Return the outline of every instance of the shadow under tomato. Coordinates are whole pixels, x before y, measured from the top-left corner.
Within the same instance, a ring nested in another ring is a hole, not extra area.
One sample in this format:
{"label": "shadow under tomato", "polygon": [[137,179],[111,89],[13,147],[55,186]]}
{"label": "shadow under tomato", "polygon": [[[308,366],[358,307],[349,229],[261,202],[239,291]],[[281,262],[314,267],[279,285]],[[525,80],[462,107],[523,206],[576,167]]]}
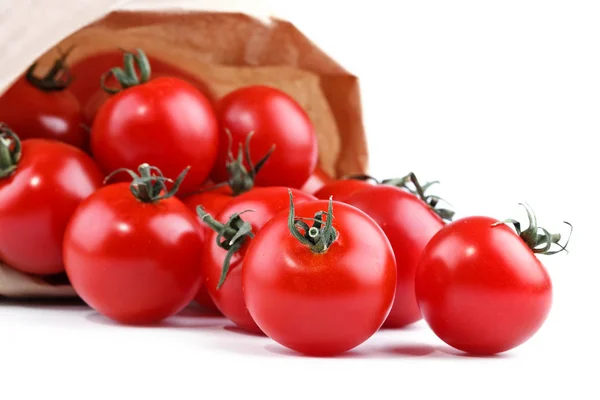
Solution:
{"label": "shadow under tomato", "polygon": [[400,332],[407,331],[415,331],[420,330],[424,328],[422,321],[423,320],[420,320],[405,326],[401,327],[389,327],[385,326],[385,325],[380,328],[381,331],[402,331]]}
{"label": "shadow under tomato", "polygon": [[389,358],[393,355],[381,351],[377,348],[358,348],[339,354],[331,356],[317,356],[300,353],[275,343],[271,343],[263,347],[269,352],[278,355],[306,358],[341,359],[378,359]]}
{"label": "shadow under tomato", "polygon": [[223,329],[229,332],[240,335],[252,337],[266,337],[265,333],[259,332],[253,332],[243,329],[236,325],[227,325],[223,327]]}
{"label": "shadow under tomato", "polygon": [[460,350],[455,349],[449,346],[438,346],[437,349],[439,352],[455,357],[469,358],[478,359],[508,359],[512,357],[510,353],[502,353],[490,355],[482,355],[467,353]]}
{"label": "shadow under tomato", "polygon": [[429,356],[437,350],[434,347],[429,345],[416,343],[412,343],[410,344],[406,344],[387,346],[382,347],[380,351],[391,356],[402,357],[418,357]]}
{"label": "shadow under tomato", "polygon": [[201,315],[182,317],[178,315],[171,317],[153,324],[123,324],[102,315],[97,312],[92,312],[86,316],[86,319],[91,322],[101,325],[128,328],[143,328],[148,329],[167,328],[171,329],[176,328],[190,329],[205,328],[213,328],[221,326],[227,321],[224,318],[199,316]]}
{"label": "shadow under tomato", "polygon": [[226,319],[223,315],[218,312],[201,306],[195,303],[191,303],[190,305],[177,314],[177,316],[182,317],[201,317],[223,319],[221,320],[226,321]]}
{"label": "shadow under tomato", "polygon": [[66,298],[51,298],[17,299],[0,297],[0,305],[7,306],[36,309],[57,310],[84,310],[89,308],[81,299],[76,297]]}

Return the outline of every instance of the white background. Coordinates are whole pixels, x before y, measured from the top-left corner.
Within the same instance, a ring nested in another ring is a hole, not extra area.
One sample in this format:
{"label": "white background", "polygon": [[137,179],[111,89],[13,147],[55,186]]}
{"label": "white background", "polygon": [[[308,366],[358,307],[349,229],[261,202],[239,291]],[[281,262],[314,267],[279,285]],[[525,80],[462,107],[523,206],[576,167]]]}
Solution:
{"label": "white background", "polygon": [[598,399],[598,355],[598,243],[597,174],[599,169],[597,137],[600,132],[600,11],[598,1],[377,1],[359,2],[323,0],[280,0],[269,5],[276,15],[291,20],[331,55],[360,77],[371,156],[371,173],[381,178],[402,175],[412,169],[425,180],[440,179],[439,191],[462,215],[485,214],[500,218],[525,216],[516,203],[526,200],[537,211],[540,223],[557,230],[566,219],[575,225],[570,254],[543,258],[554,282],[554,305],[546,324],[531,341],[494,359],[459,356],[435,337],[423,323],[402,331],[382,331],[357,350],[339,358],[319,359],[296,356],[267,339],[241,334],[220,318],[200,317],[194,309],[155,328],[133,328],[116,326],[85,307],[76,305],[0,304],[0,399],[122,399],[242,398],[430,398],[542,398],[555,393],[559,398]]}

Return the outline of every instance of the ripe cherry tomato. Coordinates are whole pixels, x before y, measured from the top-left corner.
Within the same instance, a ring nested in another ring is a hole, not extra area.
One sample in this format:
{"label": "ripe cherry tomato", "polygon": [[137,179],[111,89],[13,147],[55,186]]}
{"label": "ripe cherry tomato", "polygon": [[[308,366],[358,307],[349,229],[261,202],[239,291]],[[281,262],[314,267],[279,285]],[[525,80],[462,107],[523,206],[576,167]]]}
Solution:
{"label": "ripe cherry tomato", "polygon": [[0,125],[0,260],[14,268],[27,273],[38,274],[53,274],[63,271],[62,242],[67,224],[77,206],[87,197],[101,187],[103,176],[91,158],[79,149],[60,142],[41,139],[31,139],[21,142],[6,125]]}
{"label": "ripe cherry tomato", "polygon": [[[319,356],[334,355],[354,348],[372,336],[384,322],[392,306],[396,284],[396,267],[391,246],[380,227],[362,211],[340,202],[312,201],[279,213],[260,230],[247,249],[242,268],[242,279],[245,299],[249,312],[263,332],[282,345],[299,352]],[[314,222],[311,228],[302,220],[313,216],[316,220],[320,215],[323,222]]]}
{"label": "ripe cherry tomato", "polygon": [[[194,213],[199,205],[205,210],[203,211],[211,215],[216,215],[231,201],[238,196],[253,189],[255,177],[272,152],[267,153],[256,165],[251,165],[251,170],[247,171],[244,165],[244,157],[249,160],[250,156],[249,144],[252,135],[248,135],[245,146],[245,151],[240,150],[237,158],[234,158],[230,150],[229,158],[226,165],[229,175],[228,181],[220,184],[224,186],[215,185],[213,182],[204,185],[199,193],[193,194],[184,198],[184,202]],[[207,291],[205,285],[202,285],[195,299],[200,304],[206,308],[211,309],[217,309]],[[209,235],[211,230],[210,226],[204,225]]]}
{"label": "ripe cherry tomato", "polygon": [[33,64],[28,70],[25,75],[20,78],[0,97],[0,120],[6,123],[23,140],[33,138],[41,138],[58,140],[87,151],[89,143],[89,135],[84,126],[84,118],[81,105],[68,88],[71,81],[71,75],[65,63],[68,52],[60,56],[45,76],[41,78],[34,75],[37,64]]}
{"label": "ripe cherry tomato", "polygon": [[506,351],[519,345],[527,340],[541,327],[549,312],[552,300],[552,285],[546,270],[530,248],[542,253],[546,248],[539,249],[539,245],[551,245],[557,238],[538,234],[538,228],[532,213],[530,213],[530,227],[519,236],[512,229],[492,218],[479,216],[464,218],[448,225],[437,234],[426,247],[418,267],[416,278],[416,291],[419,304],[425,319],[436,335],[451,346],[466,352],[487,355]]}
{"label": "ripe cherry tomato", "polygon": [[[305,111],[288,95],[274,88],[263,86],[249,86],[237,90],[222,98],[217,104],[217,114],[221,128],[221,138],[217,161],[212,173],[213,179],[218,182],[224,181],[227,177],[225,166],[228,152],[226,130],[230,131],[233,138],[233,148],[244,142],[250,132],[255,132],[251,147],[253,157],[267,153],[274,144],[275,151],[256,180],[257,186],[283,186],[299,188],[305,183],[316,166],[318,156],[317,139],[311,122]],[[256,165],[257,160],[252,158]]]}
{"label": "ripe cherry tomato", "polygon": [[304,184],[301,189],[303,191],[310,194],[314,194],[327,184],[334,181],[321,167],[317,166],[314,171],[309,178]]}
{"label": "ripe cherry tomato", "polygon": [[203,232],[194,214],[177,198],[171,197],[182,179],[182,174],[171,191],[165,192],[164,179],[160,173],[156,176],[150,176],[158,171],[146,164],[140,167],[140,177],[136,177],[131,184],[117,183],[104,187],[91,196],[78,207],[66,231],[64,243],[65,269],[75,290],[88,305],[107,317],[126,324],[146,324],[155,323],[176,313],[189,304],[197,292],[201,282],[201,251],[203,243]]}
{"label": "ripe cherry tomato", "polygon": [[[242,263],[248,244],[252,240],[245,235],[238,239],[234,245],[228,271],[224,271],[224,262],[228,251],[217,244],[217,232],[212,232],[206,239],[202,263],[205,285],[215,304],[224,315],[241,328],[253,332],[261,332],[248,312],[243,298],[242,285]],[[289,202],[287,189],[282,187],[271,187],[267,188],[256,188],[233,199],[216,217],[216,221],[206,216],[203,221],[210,222],[214,229],[222,229],[218,222],[226,223],[235,229],[224,232],[224,242],[228,243],[236,232],[243,228],[244,223],[254,233],[258,232],[267,221],[280,211],[287,209]],[[316,199],[294,188],[293,193],[298,203]],[[218,286],[225,275],[227,277],[219,288]],[[247,210],[254,210],[244,213],[240,216],[236,216]]]}
{"label": "ripe cherry tomato", "polygon": [[392,309],[384,325],[386,327],[401,327],[421,319],[421,313],[417,303],[414,286],[415,272],[423,251],[429,241],[444,225],[443,220],[423,201],[416,196],[397,187],[385,185],[371,185],[346,198],[346,203],[361,209],[376,221],[383,230],[391,243],[396,258],[397,270],[397,284],[396,295]]}
{"label": "ripe cherry tomato", "polygon": [[374,186],[370,181],[357,179],[340,179],[328,183],[316,192],[315,195],[318,199],[327,200],[332,196],[334,200],[344,202],[352,195],[360,190]]}
{"label": "ripe cherry tomato", "polygon": [[100,109],[93,125],[91,141],[92,151],[101,168],[107,173],[119,168],[133,169],[143,162],[151,163],[159,168],[168,176],[173,176],[187,166],[191,167],[190,172],[181,187],[181,195],[200,187],[207,177],[215,160],[218,143],[218,129],[216,120],[209,100],[190,84],[176,78],[159,78],[146,82],[149,76],[149,66],[142,51],[138,50],[138,54],[127,53],[126,70],[132,72],[134,59],[139,63],[141,79],[134,73],[130,76],[118,69],[111,70],[125,88],[107,100]]}

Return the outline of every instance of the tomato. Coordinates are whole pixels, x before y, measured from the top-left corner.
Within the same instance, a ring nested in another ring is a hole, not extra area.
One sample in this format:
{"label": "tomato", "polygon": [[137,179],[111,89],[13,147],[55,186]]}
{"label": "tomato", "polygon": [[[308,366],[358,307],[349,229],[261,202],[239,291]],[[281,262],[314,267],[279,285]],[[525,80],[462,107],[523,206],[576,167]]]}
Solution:
{"label": "tomato", "polygon": [[354,179],[348,178],[350,179],[345,179],[335,180],[325,185],[314,194],[318,199],[327,200],[332,196],[334,200],[344,202],[352,195],[360,190],[374,186],[369,180]]}
{"label": "tomato", "polygon": [[201,252],[204,235],[195,215],[179,200],[172,196],[182,177],[178,181],[170,192],[165,193],[162,174],[152,177],[150,171],[157,172],[146,164],[139,168],[141,176],[134,179],[131,184],[119,183],[105,186],[87,199],[76,210],[65,234],[64,245],[65,268],[70,281],[76,291],[85,302],[100,313],[119,322],[127,324],[148,324],[155,323],[178,312],[191,302],[201,283]]}
{"label": "tomato", "polygon": [[67,224],[77,206],[102,185],[103,176],[91,158],[79,149],[60,142],[41,139],[28,139],[21,142],[5,124],[0,126],[0,260],[20,271],[33,274],[53,274],[63,271],[62,242]]}
{"label": "tomato", "polygon": [[[249,312],[264,333],[282,345],[299,352],[319,356],[335,355],[354,348],[372,336],[384,322],[391,308],[396,288],[396,268],[393,251],[384,233],[378,225],[362,211],[340,202],[312,201],[298,205],[295,211],[292,204],[289,211],[281,212],[265,225],[250,243],[243,262],[242,277],[244,296]],[[322,222],[313,222],[311,229],[303,220],[314,215],[316,220],[320,214]]]}
{"label": "tomato", "polygon": [[25,75],[21,77],[0,97],[0,120],[7,124],[18,134],[21,139],[40,138],[58,140],[82,149],[87,150],[89,142],[89,135],[84,126],[85,121],[80,103],[69,89],[71,78],[69,70],[64,63],[68,52],[57,59],[49,72],[43,77],[36,77],[35,72],[37,64],[33,64],[28,70]]}
{"label": "tomato", "polygon": [[[168,176],[173,176],[185,167],[190,166],[190,172],[182,185],[180,192],[184,194],[198,188],[206,179],[215,160],[218,143],[218,131],[217,122],[208,99],[190,84],[176,78],[158,78],[147,82],[149,65],[140,50],[135,58],[145,72],[141,76],[141,84],[129,86],[129,81],[140,81],[137,75],[121,79],[125,89],[114,95],[103,104],[94,120],[91,139],[92,151],[101,168],[107,173],[119,168],[135,169],[137,165],[146,162],[157,166]],[[131,56],[126,64],[128,70],[132,69],[133,54],[127,53]]]}
{"label": "tomato", "polygon": [[[228,251],[217,243],[218,232],[212,232],[206,239],[202,263],[205,286],[217,307],[224,315],[241,328],[253,332],[261,332],[248,312],[243,298],[242,285],[242,263],[248,244],[253,239],[247,240],[249,235],[245,235],[235,243],[228,269],[224,270],[224,262]],[[203,221],[210,222],[214,229],[222,229],[222,224],[219,228],[219,222],[225,223],[229,221],[228,226],[235,228],[224,235],[224,243],[229,242],[235,233],[242,228],[245,222],[253,234],[258,232],[266,222],[281,210],[287,209],[289,200],[287,189],[282,187],[270,187],[268,188],[256,188],[233,199],[216,217],[216,221],[210,218],[205,217]],[[298,203],[316,199],[294,188],[293,192]],[[240,216],[237,215],[247,210],[252,210]],[[221,281],[225,275],[226,279]]]}
{"label": "tomato", "polygon": [[[96,98],[96,109],[103,102],[97,98],[105,98],[109,97],[107,93],[100,88],[100,81],[102,76],[106,71],[122,62],[125,52],[118,50],[106,51],[92,54],[73,63],[70,68],[72,74],[75,78],[70,86],[70,90],[74,94],[85,109],[91,108],[92,98]],[[214,100],[214,95],[205,83],[201,81],[191,74],[176,66],[148,54],[149,61],[152,66],[152,77],[165,76],[177,77],[184,80],[192,84],[206,96],[212,103]],[[111,85],[117,82],[107,79]],[[94,111],[91,115],[95,115]]]}
{"label": "tomato", "polygon": [[305,192],[310,194],[314,194],[320,190],[324,186],[333,181],[333,180],[321,167],[317,166],[314,171],[307,180],[301,188],[301,190]]}
{"label": "tomato", "polygon": [[538,227],[530,212],[530,227],[519,236],[512,229],[492,218],[479,216],[464,218],[449,224],[435,235],[424,251],[416,275],[416,293],[424,318],[436,335],[449,345],[465,352],[486,355],[507,351],[526,341],[541,327],[549,312],[552,300],[552,286],[548,274],[531,249],[541,252],[548,249],[535,247],[541,244],[552,244],[553,239],[538,234]]}
{"label": "tomato", "polygon": [[361,209],[376,221],[383,230],[391,243],[395,255],[397,267],[397,284],[396,295],[392,309],[384,325],[386,327],[401,327],[421,319],[421,313],[418,306],[415,293],[414,282],[417,265],[424,249],[429,241],[444,225],[443,220],[431,210],[427,204],[413,194],[393,186],[383,185],[369,185],[346,199],[346,203]]}
{"label": "tomato", "polygon": [[[274,88],[263,86],[248,86],[237,90],[222,98],[217,104],[217,115],[221,128],[221,138],[217,161],[212,173],[213,179],[218,182],[223,181],[227,178],[227,172],[224,166],[228,155],[226,131],[230,131],[233,138],[233,149],[243,142],[251,131],[255,133],[251,148],[253,156],[266,154],[274,144],[275,151],[256,180],[257,186],[283,186],[299,188],[306,182],[316,166],[318,157],[317,138],[311,122],[305,111],[288,95]],[[258,161],[253,158],[255,165]]]}
{"label": "tomato", "polygon": [[[244,154],[246,154],[246,159],[249,159],[249,145],[252,135],[248,135],[245,146],[245,153],[241,148],[236,160],[230,152],[226,167],[229,173],[229,177],[228,181],[216,185],[212,182],[205,184],[199,193],[193,194],[184,198],[184,202],[191,210],[195,212],[198,206],[202,206],[205,212],[211,215],[217,215],[234,197],[247,192],[253,188],[255,177],[271,153],[267,153],[259,162],[257,165],[252,165],[250,171],[247,171],[244,165]],[[217,309],[203,284],[196,297],[196,301],[207,309]],[[211,228],[205,225],[205,229],[210,232]]]}

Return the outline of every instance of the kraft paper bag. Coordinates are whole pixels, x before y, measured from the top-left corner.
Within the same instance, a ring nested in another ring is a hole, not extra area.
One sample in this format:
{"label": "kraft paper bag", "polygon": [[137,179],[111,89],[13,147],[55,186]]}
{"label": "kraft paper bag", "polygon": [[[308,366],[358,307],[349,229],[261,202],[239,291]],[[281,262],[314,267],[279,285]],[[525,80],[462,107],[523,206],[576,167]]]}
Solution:
{"label": "kraft paper bag", "polygon": [[[67,60],[70,65],[76,66],[78,62],[96,54],[114,51],[118,48],[133,50],[141,47],[151,57],[175,66],[198,80],[211,98],[217,99],[240,87],[252,84],[263,84],[279,88],[293,97],[308,113],[316,129],[320,151],[318,164],[332,176],[366,173],[367,164],[367,148],[362,118],[358,79],[344,69],[308,39],[291,22],[275,19],[266,22],[246,14],[226,12],[170,11],[114,11],[101,19],[77,30],[39,57],[39,72],[43,73],[57,56],[59,50],[74,47]],[[76,296],[73,289],[60,279],[29,276],[0,263],[0,296],[19,298]],[[18,76],[2,76],[3,80],[14,81]]]}

